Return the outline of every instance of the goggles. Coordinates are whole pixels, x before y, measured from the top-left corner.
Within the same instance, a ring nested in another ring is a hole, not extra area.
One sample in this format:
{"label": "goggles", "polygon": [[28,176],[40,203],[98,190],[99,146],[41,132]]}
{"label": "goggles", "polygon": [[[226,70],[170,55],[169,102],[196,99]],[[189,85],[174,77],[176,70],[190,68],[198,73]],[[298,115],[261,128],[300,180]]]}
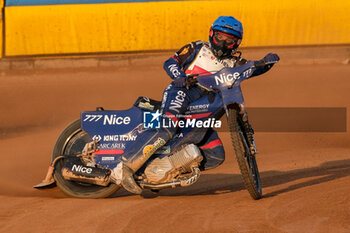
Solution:
{"label": "goggles", "polygon": [[240,43],[240,38],[236,37],[237,36],[232,35],[219,31],[214,31],[214,37],[213,35],[214,42],[215,44],[220,45],[224,45],[224,44],[229,48],[233,48],[233,46],[237,44],[239,45]]}

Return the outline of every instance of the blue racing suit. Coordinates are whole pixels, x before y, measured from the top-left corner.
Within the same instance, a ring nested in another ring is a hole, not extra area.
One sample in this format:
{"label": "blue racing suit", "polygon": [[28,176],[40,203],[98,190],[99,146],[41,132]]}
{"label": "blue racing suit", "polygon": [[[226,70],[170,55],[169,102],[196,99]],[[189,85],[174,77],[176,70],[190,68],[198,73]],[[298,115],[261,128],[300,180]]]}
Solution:
{"label": "blue racing suit", "polygon": [[[236,67],[244,64],[248,61],[238,56],[233,56],[230,58],[220,60],[215,57],[211,51],[207,42],[197,41],[186,45],[164,62],[164,68],[168,75],[174,80],[182,76],[183,78],[187,74],[211,74],[216,72],[225,67]],[[162,105],[162,114],[176,121],[177,121],[176,115],[181,115],[185,113],[190,103],[210,93],[197,86],[191,86],[189,89],[176,87],[173,81],[165,90],[163,94]],[[210,169],[219,166],[225,160],[225,154],[222,142],[215,130],[210,129],[199,144],[200,149],[204,158],[201,165],[201,169]],[[256,71],[256,72],[253,76],[261,74],[269,70],[265,68]],[[177,129],[173,129],[172,133],[173,135]]]}

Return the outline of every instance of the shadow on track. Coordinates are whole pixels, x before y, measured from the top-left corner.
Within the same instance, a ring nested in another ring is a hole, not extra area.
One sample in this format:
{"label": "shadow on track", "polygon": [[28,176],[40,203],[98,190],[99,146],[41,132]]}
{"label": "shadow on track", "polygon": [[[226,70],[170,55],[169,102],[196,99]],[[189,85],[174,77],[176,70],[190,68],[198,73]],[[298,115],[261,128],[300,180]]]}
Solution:
{"label": "shadow on track", "polygon": [[[302,179],[315,177],[314,179],[291,185],[289,187],[281,189],[266,194],[262,197],[271,197],[305,187],[327,182],[350,175],[350,159],[348,160],[344,160],[332,161],[324,163],[319,166],[310,168],[300,169],[283,172],[279,171],[270,171],[262,172],[261,176],[263,187],[264,188],[285,184]],[[245,190],[241,176],[237,174],[202,174],[197,184],[189,187],[182,187],[174,189],[169,189],[161,190],[157,195],[150,192],[143,192],[143,198],[154,198],[158,196],[181,196],[204,195],[215,195]],[[120,196],[117,192],[115,197]]]}
{"label": "shadow on track", "polygon": [[[269,193],[263,194],[265,198],[274,196],[302,188],[331,181],[340,178],[350,176],[350,159],[348,160],[340,160],[327,162],[315,167],[288,171],[284,172],[278,171],[270,171],[260,172],[261,176],[263,188],[286,184],[290,182],[296,181],[297,183],[281,189]],[[183,196],[206,195],[217,195],[245,190],[241,176],[238,174],[206,174],[203,172],[198,182],[192,186],[186,187],[181,187],[173,189],[167,189],[161,190],[157,195],[149,191],[143,191],[143,198],[155,198],[159,196]],[[4,189],[0,189],[0,195],[10,196],[33,197],[38,196],[43,197],[64,198],[64,194],[56,188],[52,190],[32,190],[28,192],[27,190],[7,191]],[[110,198],[130,196],[132,195],[121,189]],[[297,182],[297,180],[308,178],[310,180]]]}
{"label": "shadow on track", "polygon": [[286,172],[272,171],[264,172],[262,175],[263,183],[263,187],[268,187],[287,183],[301,179],[315,177],[314,179],[306,181],[291,185],[289,187],[274,191],[270,193],[268,193],[263,197],[270,197],[302,188],[318,184],[327,182],[344,177],[349,176],[350,174],[350,160],[340,160],[336,161],[332,161],[324,163],[317,167],[309,168],[294,170]]}

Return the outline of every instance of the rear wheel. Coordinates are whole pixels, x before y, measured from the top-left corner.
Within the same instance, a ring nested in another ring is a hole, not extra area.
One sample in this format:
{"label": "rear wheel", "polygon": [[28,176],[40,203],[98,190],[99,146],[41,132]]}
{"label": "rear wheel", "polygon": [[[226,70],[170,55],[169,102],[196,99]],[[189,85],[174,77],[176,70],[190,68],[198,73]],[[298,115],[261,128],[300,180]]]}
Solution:
{"label": "rear wheel", "polygon": [[238,112],[232,105],[229,109],[229,116],[228,121],[230,130],[231,138],[232,143],[234,148],[235,154],[241,173],[245,186],[252,198],[256,200],[262,198],[262,190],[260,177],[255,157],[256,156],[251,154],[247,141],[247,137],[243,129],[242,122],[240,122]]}
{"label": "rear wheel", "polygon": [[[56,181],[58,187],[66,194],[73,197],[84,198],[102,198],[110,196],[118,190],[121,186],[114,184],[110,184],[105,187],[96,185],[73,181],[67,180],[62,176],[61,171],[64,164],[64,158],[57,161],[55,165],[54,177]],[[81,127],[80,119],[78,119],[65,128],[58,138],[53,151],[52,161],[59,156],[64,156],[78,154],[82,151],[86,143],[90,142],[90,138],[89,134],[82,130]]]}

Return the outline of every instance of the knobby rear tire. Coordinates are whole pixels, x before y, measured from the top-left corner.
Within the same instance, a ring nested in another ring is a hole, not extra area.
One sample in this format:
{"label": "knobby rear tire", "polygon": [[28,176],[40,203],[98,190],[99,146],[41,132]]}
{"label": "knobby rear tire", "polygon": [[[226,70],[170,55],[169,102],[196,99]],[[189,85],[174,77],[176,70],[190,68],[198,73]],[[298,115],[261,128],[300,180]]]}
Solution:
{"label": "knobby rear tire", "polygon": [[[56,181],[57,186],[66,194],[73,197],[82,198],[103,198],[108,197],[115,193],[121,186],[114,184],[110,184],[106,187],[90,184],[66,180],[62,175],[61,170],[64,163],[64,159],[60,159],[55,163],[54,177]],[[81,129],[81,125],[80,118],[66,127],[63,131],[58,138],[54,147],[53,152],[52,161],[57,157],[62,155],[64,156],[78,154],[80,154],[86,143],[90,141],[90,136],[86,132]]]}
{"label": "knobby rear tire", "polygon": [[251,155],[249,148],[247,146],[246,138],[240,124],[238,120],[238,111],[232,106],[230,106],[229,111],[229,115],[228,120],[231,138],[232,144],[234,148],[235,154],[241,173],[245,186],[252,198],[256,200],[260,199],[262,196],[262,191],[260,177],[257,165],[255,158],[255,155]]}

